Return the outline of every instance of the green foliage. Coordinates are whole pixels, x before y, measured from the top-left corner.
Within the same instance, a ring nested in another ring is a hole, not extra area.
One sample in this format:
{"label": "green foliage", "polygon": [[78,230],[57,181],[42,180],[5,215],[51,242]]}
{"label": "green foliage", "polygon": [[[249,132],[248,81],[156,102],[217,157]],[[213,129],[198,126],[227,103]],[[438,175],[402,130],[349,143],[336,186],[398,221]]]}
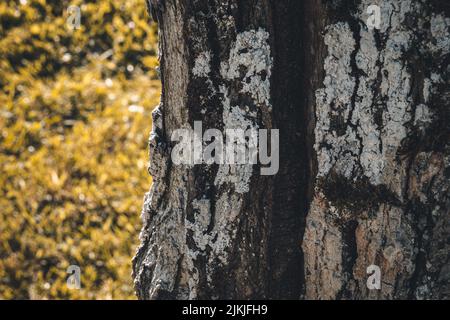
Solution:
{"label": "green foliage", "polygon": [[[0,298],[7,299],[82,299],[135,298],[131,277],[131,258],[135,250],[141,225],[139,216],[143,195],[151,182],[146,172],[148,132],[151,126],[150,110],[158,103],[160,85],[154,70],[156,64],[156,27],[149,23],[144,0],[63,1],[59,0],[3,0],[0,4]],[[71,30],[66,24],[67,8],[71,5],[80,5],[82,17],[80,29]],[[78,265],[81,269],[81,290],[68,289],[66,283],[68,275],[66,271],[69,265]]]}

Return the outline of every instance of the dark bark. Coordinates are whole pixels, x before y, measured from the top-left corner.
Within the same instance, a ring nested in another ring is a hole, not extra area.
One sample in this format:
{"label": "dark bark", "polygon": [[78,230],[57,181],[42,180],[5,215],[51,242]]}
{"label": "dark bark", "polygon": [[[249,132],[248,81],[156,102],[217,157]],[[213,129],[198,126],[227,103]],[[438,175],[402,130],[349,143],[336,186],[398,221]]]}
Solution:
{"label": "dark bark", "polygon": [[[448,82],[449,7],[440,1],[384,1],[382,5],[382,25],[380,30],[369,30],[365,24],[367,1],[189,0],[151,1],[151,13],[158,21],[160,33],[160,65],[163,89],[160,106],[155,112],[150,144],[152,187],[145,199],[140,247],[133,261],[136,290],[140,299],[293,298],[449,298],[449,178],[450,174]],[[238,167],[234,174],[224,175],[225,165],[176,166],[169,158],[175,143],[170,140],[173,130],[194,127],[194,121],[202,121],[204,129],[243,126],[280,130],[280,168],[275,176],[260,176],[259,165]],[[366,267],[373,264],[381,267],[383,289],[372,291],[366,288]]]}

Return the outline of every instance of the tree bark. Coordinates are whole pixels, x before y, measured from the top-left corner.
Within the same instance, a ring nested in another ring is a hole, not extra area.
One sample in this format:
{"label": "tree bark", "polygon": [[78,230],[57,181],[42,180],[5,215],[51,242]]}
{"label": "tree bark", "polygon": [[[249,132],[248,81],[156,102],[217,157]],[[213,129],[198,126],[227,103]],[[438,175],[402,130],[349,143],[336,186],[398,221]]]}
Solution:
{"label": "tree bark", "polygon": [[[144,201],[141,244],[133,261],[135,288],[140,299],[330,299],[449,298],[450,139],[449,110],[450,11],[445,1],[393,0],[382,1],[258,0],[150,0],[150,11],[159,24],[160,66],[163,87],[160,106],[154,111],[153,129],[150,139],[150,172],[154,182]],[[174,165],[170,157],[174,146],[171,136],[175,129],[194,127],[194,121],[202,121],[203,128],[280,129],[280,168],[275,176],[260,176],[259,165]],[[381,290],[368,290],[366,269],[372,264],[381,268]],[[377,3],[381,9],[381,28],[370,30],[367,25],[367,7]]]}

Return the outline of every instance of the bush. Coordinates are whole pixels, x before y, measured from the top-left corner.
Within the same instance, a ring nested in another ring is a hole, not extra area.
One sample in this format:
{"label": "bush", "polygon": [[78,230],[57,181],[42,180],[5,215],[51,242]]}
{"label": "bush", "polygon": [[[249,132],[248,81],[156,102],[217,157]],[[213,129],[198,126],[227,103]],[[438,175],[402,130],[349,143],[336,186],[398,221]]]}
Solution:
{"label": "bush", "polygon": [[[131,276],[131,258],[137,246],[142,198],[150,183],[150,178],[146,172],[147,152],[147,139],[151,123],[150,112],[159,99],[160,82],[156,79],[156,26],[149,23],[144,0],[63,1],[35,0],[4,1],[0,5],[0,299],[51,299],[60,298],[83,299],[134,298]],[[82,17],[80,29],[71,30],[66,26],[67,8],[71,5],[80,5]],[[81,267],[81,290],[71,290],[66,285],[67,269],[71,264]]]}

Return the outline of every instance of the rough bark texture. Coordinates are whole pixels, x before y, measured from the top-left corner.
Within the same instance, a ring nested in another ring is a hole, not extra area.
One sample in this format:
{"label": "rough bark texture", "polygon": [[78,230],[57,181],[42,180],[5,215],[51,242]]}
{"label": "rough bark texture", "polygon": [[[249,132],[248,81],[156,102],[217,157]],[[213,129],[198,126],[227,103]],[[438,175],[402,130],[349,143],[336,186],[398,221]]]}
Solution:
{"label": "rough bark texture", "polygon": [[[449,44],[449,9],[445,1],[394,0],[381,2],[381,30],[368,30],[366,8],[377,1],[186,0],[159,1],[150,0],[151,13],[158,21],[160,32],[160,60],[163,89],[160,106],[154,111],[154,125],[150,140],[150,169],[154,184],[145,198],[140,246],[133,262],[137,295],[143,299],[291,298],[330,299],[363,298],[449,298],[450,175]],[[196,120],[202,120],[204,128],[280,129],[280,169],[276,176],[261,176],[257,165],[211,165],[175,166],[169,157],[174,144],[169,140],[173,131],[180,128],[192,128]],[[380,266],[382,273],[382,290],[367,290],[366,268],[373,264]]]}
{"label": "rough bark texture", "polygon": [[[317,158],[317,169],[312,202],[308,214],[304,239],[306,292],[306,298],[449,298],[449,185],[450,162],[449,143],[449,55],[450,49],[448,8],[439,7],[439,1],[380,1],[382,22],[380,30],[369,31],[365,24],[367,7],[377,1],[363,0],[345,6],[337,5],[329,11],[323,39],[327,49],[324,65],[323,85],[316,91],[314,145]],[[366,284],[366,268],[372,264],[380,266],[382,274],[382,290],[368,290]]]}
{"label": "rough bark texture", "polygon": [[[300,297],[302,259],[300,253],[301,227],[306,205],[305,197],[300,197],[305,188],[304,127],[301,123],[304,111],[298,91],[300,39],[294,35],[300,34],[300,6],[293,1],[275,4],[270,1],[204,1],[170,1],[155,3],[151,11],[158,20],[160,31],[161,67],[163,87],[161,104],[154,114],[154,126],[151,138],[151,157],[150,172],[154,179],[151,192],[146,196],[143,214],[144,226],[141,236],[142,244],[134,260],[135,279],[138,296],[146,299],[169,298],[296,298]],[[170,137],[174,129],[192,128],[195,120],[202,120],[203,128],[278,129],[284,138],[280,146],[280,160],[283,164],[276,176],[260,176],[258,166],[240,165],[232,167],[225,165],[173,166],[170,160],[171,146]]]}

